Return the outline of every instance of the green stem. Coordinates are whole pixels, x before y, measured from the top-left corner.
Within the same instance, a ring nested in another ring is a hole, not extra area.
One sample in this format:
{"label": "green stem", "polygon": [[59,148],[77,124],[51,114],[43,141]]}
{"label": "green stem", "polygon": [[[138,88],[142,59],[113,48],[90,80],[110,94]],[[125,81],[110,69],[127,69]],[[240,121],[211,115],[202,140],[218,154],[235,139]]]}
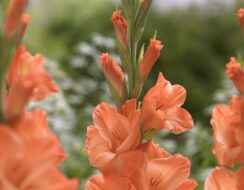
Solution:
{"label": "green stem", "polygon": [[131,68],[128,73],[129,83],[129,97],[132,98],[132,94],[134,90],[135,86],[136,78],[136,74],[137,56],[137,42],[135,38],[135,19],[133,19],[130,23],[130,55]]}
{"label": "green stem", "polygon": [[0,123],[3,123],[5,119],[4,108],[4,104],[3,106],[4,102],[4,94],[5,84],[4,75],[1,71],[0,75],[1,73],[0,86]]}

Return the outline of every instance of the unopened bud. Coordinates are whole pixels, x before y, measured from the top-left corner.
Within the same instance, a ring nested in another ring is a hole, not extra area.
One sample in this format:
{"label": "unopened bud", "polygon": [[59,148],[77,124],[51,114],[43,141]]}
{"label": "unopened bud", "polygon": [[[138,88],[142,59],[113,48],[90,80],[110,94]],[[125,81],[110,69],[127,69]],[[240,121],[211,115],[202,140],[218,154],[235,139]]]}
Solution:
{"label": "unopened bud", "polygon": [[240,9],[237,14],[237,16],[244,31],[244,9]]}
{"label": "unopened bud", "polygon": [[226,74],[233,82],[238,90],[243,94],[244,94],[244,74],[241,64],[237,63],[236,59],[233,56],[230,60],[230,61],[226,66]]}
{"label": "unopened bud", "polygon": [[13,37],[17,33],[18,33],[21,27],[22,21],[22,15],[28,2],[28,0],[10,0],[8,7],[6,18],[5,29],[5,35],[9,38]]}
{"label": "unopened bud", "polygon": [[151,39],[149,47],[148,47],[144,56],[140,64],[140,78],[144,81],[150,72],[153,66],[156,62],[160,55],[160,52],[163,47],[163,46],[160,41],[159,41],[155,39]]}
{"label": "unopened bud", "polygon": [[104,74],[109,82],[111,83],[113,87],[122,98],[123,95],[124,87],[124,83],[125,77],[123,73],[121,68],[120,67],[112,58],[108,53],[105,53],[101,55],[100,60]]}
{"label": "unopened bud", "polygon": [[119,42],[125,46],[126,48],[127,46],[128,32],[128,28],[126,19],[122,16],[121,11],[120,12],[119,10],[114,12],[111,19],[112,19],[114,26],[117,38],[118,38]]}

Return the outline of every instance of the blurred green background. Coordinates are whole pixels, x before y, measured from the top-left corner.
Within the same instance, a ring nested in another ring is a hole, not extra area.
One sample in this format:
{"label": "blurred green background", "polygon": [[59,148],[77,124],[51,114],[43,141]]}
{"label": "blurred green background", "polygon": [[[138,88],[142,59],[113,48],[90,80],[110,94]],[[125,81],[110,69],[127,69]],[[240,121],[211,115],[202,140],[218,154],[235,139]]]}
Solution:
{"label": "blurred green background", "polygon": [[[236,17],[237,10],[244,5],[242,0],[233,1],[227,5],[222,0],[208,1],[204,4],[184,6],[168,6],[167,1],[158,0],[152,8],[141,43],[147,43],[157,29],[158,37],[165,45],[160,58],[153,70],[144,88],[145,93],[155,82],[159,71],[163,72],[166,78],[174,84],[182,84],[188,92],[185,106],[193,116],[196,126],[193,130],[178,136],[162,132],[155,140],[163,147],[172,153],[179,152],[191,159],[192,167],[192,177],[199,181],[198,189],[202,189],[202,183],[211,168],[217,164],[211,152],[213,142],[210,124],[211,109],[214,104],[222,102],[227,102],[230,95],[234,93],[233,86],[224,76],[225,65],[229,60],[230,56],[241,58],[244,52],[244,34]],[[86,127],[92,124],[91,115],[93,108],[102,101],[111,102],[110,95],[98,62],[99,55],[103,52],[109,52],[118,60],[115,37],[112,23],[110,19],[112,13],[116,8],[117,4],[108,0],[54,0],[50,1],[44,0],[32,0],[28,9],[32,19],[23,42],[32,53],[42,53],[46,58],[46,65],[49,71],[53,75],[63,92],[63,93],[49,98],[37,105],[31,106],[41,106],[49,112],[49,121],[52,128],[57,132],[69,155],[62,168],[69,177],[78,177],[81,181],[81,190],[87,178],[96,171],[90,167],[84,149]]]}

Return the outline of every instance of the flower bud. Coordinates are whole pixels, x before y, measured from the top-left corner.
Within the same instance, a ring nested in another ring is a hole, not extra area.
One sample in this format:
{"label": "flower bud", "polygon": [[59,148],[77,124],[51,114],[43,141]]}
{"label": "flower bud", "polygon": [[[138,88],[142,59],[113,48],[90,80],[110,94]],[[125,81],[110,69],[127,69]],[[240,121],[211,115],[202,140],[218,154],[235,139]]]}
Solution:
{"label": "flower bud", "polygon": [[16,33],[18,33],[21,27],[22,21],[22,15],[26,6],[28,2],[28,0],[10,0],[8,7],[6,18],[5,29],[5,35],[9,38],[13,37]]}
{"label": "flower bud", "polygon": [[104,74],[105,75],[107,79],[116,91],[122,98],[124,90],[124,85],[125,77],[120,67],[112,58],[108,53],[105,53],[101,55],[100,60]]}
{"label": "flower bud", "polygon": [[160,55],[160,51],[163,47],[163,46],[160,41],[159,41],[155,39],[151,39],[149,47],[148,47],[144,56],[140,64],[140,78],[144,81],[150,72],[153,66],[159,57]]}
{"label": "flower bud", "polygon": [[112,19],[112,23],[113,22],[116,34],[117,37],[120,43],[124,45],[126,48],[127,46],[128,30],[127,22],[123,16],[122,17],[121,11],[118,10],[114,12],[111,19]]}
{"label": "flower bud", "polygon": [[235,58],[233,56],[230,60],[230,61],[226,66],[226,74],[233,82],[238,90],[243,94],[244,94],[244,74],[241,64],[237,63]]}
{"label": "flower bud", "polygon": [[240,9],[237,14],[237,16],[241,25],[244,31],[244,9]]}
{"label": "flower bud", "polygon": [[26,30],[27,26],[29,23],[30,18],[28,14],[23,14],[22,17],[22,23],[21,24],[19,33],[17,39],[19,43],[23,37]]}

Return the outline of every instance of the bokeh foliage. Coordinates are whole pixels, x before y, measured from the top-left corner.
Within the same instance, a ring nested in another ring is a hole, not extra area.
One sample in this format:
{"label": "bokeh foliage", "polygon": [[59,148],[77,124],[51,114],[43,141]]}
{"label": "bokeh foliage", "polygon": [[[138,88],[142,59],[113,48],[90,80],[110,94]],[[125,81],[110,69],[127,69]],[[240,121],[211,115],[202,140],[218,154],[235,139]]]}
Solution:
{"label": "bokeh foliage", "polygon": [[[165,45],[160,58],[148,80],[144,89],[144,93],[154,84],[159,71],[163,72],[166,78],[172,82],[183,85],[187,91],[187,101],[185,106],[192,114],[196,124],[196,128],[188,133],[177,136],[164,133],[156,140],[172,153],[178,152],[190,157],[192,164],[192,176],[203,181],[207,170],[217,164],[211,152],[212,142],[212,133],[209,121],[210,117],[209,107],[219,101],[212,97],[218,88],[222,88],[225,65],[228,61],[230,56],[242,56],[244,51],[244,35],[236,18],[236,12],[240,7],[244,7],[244,2],[240,0],[230,7],[216,3],[204,8],[193,6],[183,10],[152,11],[150,15],[141,44],[148,43],[156,29],[158,37]],[[54,0],[50,1],[34,0],[30,7],[32,19],[24,41],[32,52],[39,52],[58,63],[59,67],[52,74],[63,73],[57,80],[65,95],[67,103],[73,111],[75,119],[72,129],[67,135],[71,135],[80,145],[67,147],[70,155],[68,160],[63,167],[69,176],[77,176],[83,181],[94,171],[88,165],[87,157],[83,150],[85,137],[86,126],[92,124],[91,113],[93,108],[102,101],[110,101],[110,96],[101,71],[99,67],[98,58],[102,52],[108,51],[116,56],[116,46],[113,39],[115,36],[110,18],[112,11],[116,9],[116,5],[109,1],[99,0],[90,1],[84,0],[72,0],[66,1]],[[199,189],[203,188],[200,183]]]}

